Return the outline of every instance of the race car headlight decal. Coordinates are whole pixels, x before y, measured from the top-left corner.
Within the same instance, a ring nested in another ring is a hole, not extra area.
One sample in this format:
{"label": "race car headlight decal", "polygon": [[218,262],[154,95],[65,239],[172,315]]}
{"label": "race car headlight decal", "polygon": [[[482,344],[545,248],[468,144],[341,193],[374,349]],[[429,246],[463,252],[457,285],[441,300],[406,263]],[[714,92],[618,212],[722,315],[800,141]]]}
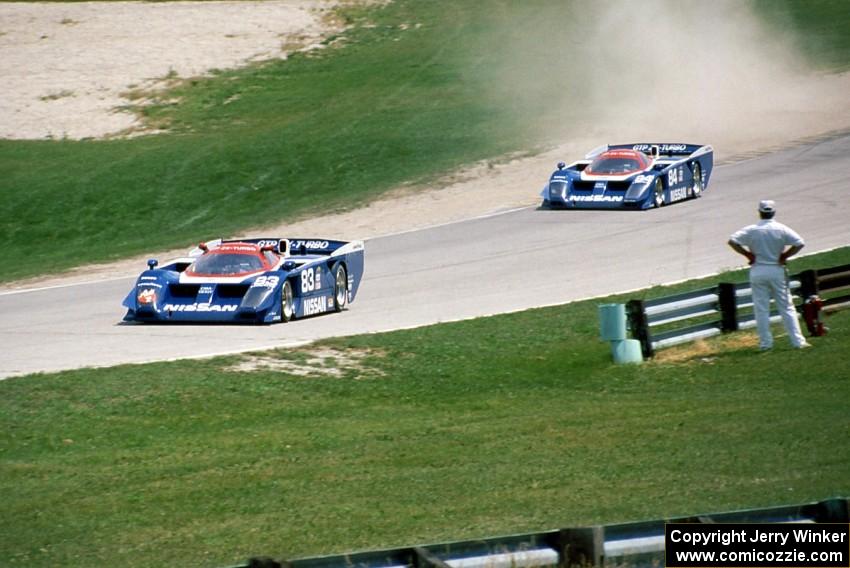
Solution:
{"label": "race car headlight decal", "polygon": [[549,183],[549,196],[555,198],[566,199],[567,185],[566,181],[553,181]]}
{"label": "race car headlight decal", "polygon": [[279,282],[279,277],[274,275],[265,275],[257,278],[248,290],[242,299],[241,306],[245,308],[249,307],[256,308],[260,307],[267,299],[273,295]]}
{"label": "race car headlight decal", "polygon": [[155,288],[143,288],[138,291],[137,297],[137,303],[140,305],[152,305],[156,304],[157,298],[157,294]]}
{"label": "race car headlight decal", "polygon": [[624,196],[624,200],[628,201],[632,201],[641,199],[645,194],[650,185],[649,183],[639,182],[634,182],[629,188]]}

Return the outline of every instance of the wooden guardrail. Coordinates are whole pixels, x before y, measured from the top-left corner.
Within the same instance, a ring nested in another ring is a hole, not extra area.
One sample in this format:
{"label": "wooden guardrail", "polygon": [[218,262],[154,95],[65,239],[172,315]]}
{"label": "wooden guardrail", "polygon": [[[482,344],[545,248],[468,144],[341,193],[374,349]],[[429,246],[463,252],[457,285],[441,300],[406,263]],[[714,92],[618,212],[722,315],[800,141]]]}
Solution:
{"label": "wooden guardrail", "polygon": [[[629,326],[632,336],[640,341],[644,357],[650,357],[659,349],[717,335],[722,333],[755,327],[755,318],[752,312],[752,294],[749,283],[721,283],[709,288],[647,300],[632,300],[627,303]],[[817,320],[820,311],[831,311],[850,307],[850,294],[836,295],[836,292],[850,290],[850,264],[822,269],[808,270],[789,277],[789,284],[793,296],[798,302],[798,310],[804,313],[810,334],[819,335]],[[779,321],[780,317],[776,309],[771,310],[771,322]],[[803,310],[805,302],[813,302],[809,309]],[[684,325],[673,326],[676,322]]]}
{"label": "wooden guardrail", "polygon": [[699,515],[640,522],[573,528],[474,540],[286,560],[260,556],[232,568],[524,568],[547,566],[566,568],[577,566],[664,566],[665,523],[845,523],[850,522],[847,498],[834,498],[822,501],[788,506]]}

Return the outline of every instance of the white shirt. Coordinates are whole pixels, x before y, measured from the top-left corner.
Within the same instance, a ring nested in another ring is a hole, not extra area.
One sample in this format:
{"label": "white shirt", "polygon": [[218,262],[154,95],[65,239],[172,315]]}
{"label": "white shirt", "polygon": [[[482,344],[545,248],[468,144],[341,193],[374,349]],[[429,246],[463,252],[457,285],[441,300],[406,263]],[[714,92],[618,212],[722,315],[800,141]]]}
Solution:
{"label": "white shirt", "polygon": [[772,219],[763,219],[756,224],[748,226],[732,234],[731,241],[739,245],[747,247],[756,257],[755,264],[764,265],[777,265],[781,254],[787,246],[804,246],[804,242],[800,235],[785,225]]}

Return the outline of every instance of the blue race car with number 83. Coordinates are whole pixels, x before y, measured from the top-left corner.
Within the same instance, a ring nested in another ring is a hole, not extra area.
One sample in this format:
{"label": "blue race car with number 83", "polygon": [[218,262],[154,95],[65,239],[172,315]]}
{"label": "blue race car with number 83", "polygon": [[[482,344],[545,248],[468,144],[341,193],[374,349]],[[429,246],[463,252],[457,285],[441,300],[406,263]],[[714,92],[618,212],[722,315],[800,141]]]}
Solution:
{"label": "blue race car with number 83", "polygon": [[585,159],[570,164],[560,163],[541,193],[543,208],[648,209],[687,199],[700,197],[708,185],[713,166],[713,148],[709,145],[637,143],[639,144],[608,145],[597,148],[586,155]]}
{"label": "blue race car with number 83", "polygon": [[218,240],[201,244],[184,257],[159,267],[156,260],[147,261],[149,268],[140,275],[122,304],[128,309],[124,321],[157,322],[228,322],[261,323],[286,322],[292,319],[330,312],[338,312],[355,299],[364,270],[364,245],[362,241],[349,242],[314,239],[258,238],[235,240]]}

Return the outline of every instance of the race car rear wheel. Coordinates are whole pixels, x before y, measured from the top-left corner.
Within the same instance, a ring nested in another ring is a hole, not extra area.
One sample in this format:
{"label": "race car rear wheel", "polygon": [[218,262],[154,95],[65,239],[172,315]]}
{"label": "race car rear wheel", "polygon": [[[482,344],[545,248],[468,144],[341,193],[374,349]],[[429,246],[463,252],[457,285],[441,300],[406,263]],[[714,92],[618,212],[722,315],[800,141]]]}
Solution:
{"label": "race car rear wheel", "polygon": [[281,321],[285,323],[291,321],[294,316],[294,299],[291,281],[286,280],[281,291]]}
{"label": "race car rear wheel", "polygon": [[339,312],[343,309],[347,301],[348,295],[348,282],[346,268],[340,263],[335,270],[334,291],[334,311]]}
{"label": "race car rear wheel", "polygon": [[664,204],[664,195],[663,184],[660,178],[658,178],[655,183],[653,195],[653,203],[656,208],[661,208]]}
{"label": "race car rear wheel", "polygon": [[703,189],[703,182],[701,168],[701,166],[698,162],[694,164],[693,177],[692,196],[696,198],[701,196]]}

